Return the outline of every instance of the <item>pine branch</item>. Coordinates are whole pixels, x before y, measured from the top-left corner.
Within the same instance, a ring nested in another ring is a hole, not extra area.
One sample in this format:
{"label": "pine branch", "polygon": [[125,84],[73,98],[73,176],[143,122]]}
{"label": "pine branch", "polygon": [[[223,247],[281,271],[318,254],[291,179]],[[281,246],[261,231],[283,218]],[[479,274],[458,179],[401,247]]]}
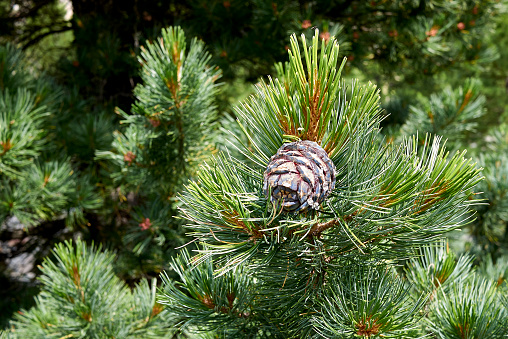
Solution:
{"label": "pine branch", "polygon": [[81,240],[74,243],[68,242],[57,245],[54,250],[55,260],[46,259],[41,268],[43,274],[40,279],[43,290],[36,300],[36,306],[29,310],[20,312],[12,322],[12,327],[8,334],[13,338],[26,338],[38,336],[49,337],[67,337],[84,335],[91,338],[116,337],[135,337],[154,338],[172,334],[172,323],[160,315],[160,306],[155,301],[155,280],[151,285],[144,279],[132,291],[114,275],[112,263],[115,259],[114,255],[108,252],[102,252],[100,247],[87,247]]}
{"label": "pine branch", "polygon": [[117,180],[128,186],[137,186],[142,183],[147,193],[155,192],[168,196],[174,196],[186,179],[194,173],[195,162],[200,161],[204,152],[214,138],[214,121],[216,117],[216,109],[213,102],[217,87],[214,83],[220,76],[219,70],[209,66],[210,56],[205,50],[203,42],[193,39],[188,47],[183,30],[178,27],[163,30],[162,35],[155,43],[149,43],[141,49],[140,63],[144,66],[141,72],[143,83],[135,87],[136,102],[132,108],[132,115],[117,109],[117,113],[124,119],[121,123],[127,126],[123,133],[117,132],[114,144],[115,152],[97,151],[97,159],[109,159],[120,170],[114,170],[112,176]]}
{"label": "pine branch", "polygon": [[174,282],[166,275],[161,275],[166,288],[160,290],[158,302],[166,306],[165,311],[178,318],[181,331],[193,326],[198,331],[214,331],[226,333],[230,335],[240,335],[246,331],[254,333],[260,331],[255,325],[255,319],[252,315],[253,296],[249,286],[253,283],[249,276],[240,268],[218,278],[213,277],[214,264],[209,258],[198,265],[195,260],[190,258],[188,252],[184,250],[171,264],[172,268],[179,275],[181,282]]}
{"label": "pine branch", "polygon": [[506,324],[507,310],[497,302],[499,300],[499,296],[492,282],[488,282],[481,278],[475,277],[468,281],[461,283],[457,282],[453,284],[451,292],[448,295],[443,292],[437,294],[437,299],[433,307],[434,316],[429,318],[428,323],[432,332],[442,337],[453,338],[477,337],[494,338],[503,338],[507,335]]}
{"label": "pine branch", "polygon": [[[23,45],[23,49],[25,50],[30,47],[38,43],[45,38],[51,35],[61,33],[72,30],[73,28],[67,21],[59,24],[61,24],[64,26],[58,28],[57,23],[52,23],[52,28],[48,30],[44,29],[48,27],[39,27],[33,30],[36,32],[30,32],[26,35],[32,37],[29,39],[22,39],[27,41]],[[42,29],[45,31],[41,34]],[[34,35],[38,32],[39,34]]]}
{"label": "pine branch", "polygon": [[[249,142],[245,145],[239,138],[235,147],[252,162],[245,164],[229,156],[218,156],[211,166],[203,166],[196,182],[191,182],[182,198],[184,215],[191,223],[192,235],[207,245],[206,254],[224,256],[225,263],[217,273],[221,274],[265,251],[268,257],[275,255],[278,246],[290,246],[310,240],[309,251],[319,243],[326,248],[327,256],[348,253],[348,257],[360,255],[367,257],[375,253],[379,257],[393,258],[394,252],[403,257],[409,255],[417,245],[433,241],[440,235],[466,224],[470,219],[469,206],[474,203],[472,189],[481,179],[479,171],[471,161],[463,158],[464,153],[457,153],[451,157],[440,144],[440,138],[427,136],[421,148],[415,137],[398,146],[380,143],[376,136],[379,132],[379,100],[375,86],[359,86],[354,81],[351,91],[342,86],[338,78],[332,81],[337,95],[330,90],[320,93],[317,78],[335,73],[322,65],[337,66],[334,53],[323,51],[334,44],[321,45],[321,60],[317,56],[317,32],[311,47],[299,54],[294,37],[290,62],[283,74],[283,83],[276,79],[260,86],[257,94],[239,109],[239,123]],[[325,135],[323,142],[333,146],[331,158],[336,168],[337,185],[321,211],[293,215],[281,212],[266,199],[262,190],[262,173],[266,168],[270,156],[274,154],[283,142],[287,132],[299,131],[294,137]],[[309,98],[315,98],[319,103],[334,97],[335,102],[322,106],[329,107],[321,116],[317,110],[306,118],[299,112],[312,112]],[[307,72],[301,60],[297,62],[298,57],[307,61]],[[310,126],[312,119],[317,125]],[[332,49],[338,51],[336,44]]]}

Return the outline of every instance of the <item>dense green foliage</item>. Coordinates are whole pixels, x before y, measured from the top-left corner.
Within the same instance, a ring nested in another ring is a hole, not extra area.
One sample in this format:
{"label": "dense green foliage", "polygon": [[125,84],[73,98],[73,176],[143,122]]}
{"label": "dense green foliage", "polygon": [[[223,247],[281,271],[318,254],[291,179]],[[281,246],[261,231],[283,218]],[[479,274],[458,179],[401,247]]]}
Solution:
{"label": "dense green foliage", "polygon": [[[40,336],[135,337],[174,335],[205,337],[341,337],[360,336],[417,337],[430,333],[437,338],[497,338],[505,335],[508,300],[506,289],[508,234],[508,120],[506,88],[508,69],[504,55],[508,49],[506,1],[483,0],[445,1],[144,1],[71,1],[73,12],[69,14],[62,3],[52,0],[0,1],[0,268],[0,282],[9,281],[5,293],[11,293],[10,262],[40,236],[50,239],[77,238],[104,244],[111,252],[76,241],[57,246],[44,262],[40,283],[41,292],[35,307],[12,319],[10,337]],[[283,141],[316,140],[328,152],[337,169],[337,187],[316,213],[289,216],[274,210],[262,192],[263,170]],[[109,277],[89,288],[115,291],[109,300],[90,294],[79,303],[60,297],[79,292],[71,267],[80,261],[79,275]],[[49,254],[49,241],[33,247],[37,265]],[[175,248],[190,241],[189,248],[176,256]],[[302,44],[287,37],[294,32],[303,35]],[[18,220],[25,231],[12,230]],[[155,304],[155,283],[161,287]],[[168,327],[178,323],[179,335]],[[86,267],[85,262],[97,262],[96,268]],[[2,313],[2,325],[12,316]]]}
{"label": "dense green foliage", "polygon": [[155,279],[151,284],[143,278],[132,290],[114,274],[112,263],[116,256],[106,251],[101,253],[101,248],[88,248],[81,240],[73,244],[69,242],[57,245],[54,251],[55,260],[45,260],[41,268],[43,274],[41,278],[42,290],[36,300],[36,306],[26,313],[20,313],[12,323],[16,329],[12,333],[13,337],[26,338],[59,338],[63,336],[72,337],[101,338],[159,338],[172,332],[172,324],[158,315],[161,310],[155,299]]}
{"label": "dense green foliage", "polygon": [[[505,336],[508,313],[504,306],[496,301],[504,294],[503,285],[472,274],[470,260],[457,260],[436,241],[449,232],[470,222],[469,208],[478,202],[474,197],[474,187],[481,179],[478,168],[460,152],[450,155],[440,143],[440,137],[406,138],[400,143],[385,142],[380,136],[379,94],[375,86],[353,83],[349,86],[341,80],[337,42],[319,40],[317,33],[308,47],[304,36],[301,50],[295,37],[291,38],[290,60],[281,71],[283,77],[258,85],[256,94],[237,110],[238,122],[244,134],[233,143],[245,160],[228,155],[216,156],[211,164],[203,167],[197,180],[188,185],[183,197],[182,211],[189,224],[190,234],[202,244],[198,254],[192,258],[185,254],[175,260],[173,266],[183,284],[165,278],[159,301],[170,314],[181,322],[183,330],[192,324],[198,333],[213,331],[222,337],[338,338],[355,336],[368,337],[416,338],[431,334],[445,338],[481,337],[498,338]],[[317,210],[304,213],[286,213],[270,203],[262,191],[262,176],[270,158],[284,141],[298,139],[320,142],[336,166],[337,185],[333,192]],[[471,100],[463,104],[462,111],[475,110],[482,101]],[[398,262],[411,258],[404,275],[396,270]],[[447,118],[443,110],[435,113],[442,119]],[[472,91],[470,86],[456,94]]]}
{"label": "dense green foliage", "polygon": [[0,145],[2,149],[0,157],[0,190],[1,194],[0,209],[0,217],[3,221],[9,216],[14,216],[27,225],[32,225],[55,217],[64,211],[69,211],[68,218],[69,224],[83,222],[83,211],[97,209],[101,203],[100,197],[92,191],[89,178],[75,169],[67,156],[58,151],[54,134],[50,133],[51,127],[58,119],[59,108],[58,102],[61,98],[62,92],[44,77],[34,79],[22,57],[21,52],[10,45],[0,46],[0,62],[1,66],[0,101],[1,116],[0,125]]}
{"label": "dense green foliage", "polygon": [[142,82],[134,91],[137,99],[130,114],[117,108],[117,112],[123,119],[120,123],[126,126],[122,132],[115,131],[112,145],[113,151],[96,151],[96,158],[108,170],[119,195],[122,200],[130,192],[136,192],[139,202],[130,215],[133,221],[124,236],[124,244],[142,260],[147,261],[156,268],[164,265],[170,257],[165,252],[183,243],[182,236],[176,229],[178,222],[174,221],[177,203],[176,195],[195,171],[196,166],[206,158],[206,153],[212,150],[215,130],[216,110],[213,102],[216,92],[215,82],[220,76],[218,69],[210,68],[208,64],[210,57],[204,50],[204,44],[200,41],[193,39],[187,51],[185,35],[180,28],[163,30],[161,38],[154,44],[148,44],[146,49],[142,48],[140,62],[144,64],[141,74]]}

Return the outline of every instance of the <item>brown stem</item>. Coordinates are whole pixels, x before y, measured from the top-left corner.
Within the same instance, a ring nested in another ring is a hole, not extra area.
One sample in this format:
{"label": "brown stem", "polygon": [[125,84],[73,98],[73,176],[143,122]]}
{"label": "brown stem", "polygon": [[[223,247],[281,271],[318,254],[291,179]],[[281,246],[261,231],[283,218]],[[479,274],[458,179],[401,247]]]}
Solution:
{"label": "brown stem", "polygon": [[313,225],[308,235],[308,236],[313,237],[319,237],[323,231],[324,231],[337,225],[338,223],[338,219],[334,219],[324,223],[317,223]]}
{"label": "brown stem", "polygon": [[[62,26],[64,27],[59,27],[48,31],[37,35],[29,40],[24,44],[22,48],[25,50],[29,47],[37,43],[46,37],[54,34],[61,33],[71,30],[72,30],[72,26]],[[63,24],[67,24],[66,22]]]}
{"label": "brown stem", "polygon": [[[333,219],[324,223],[318,223],[314,224],[309,232],[307,237],[319,237],[322,233],[324,231],[335,226],[339,225],[339,220],[337,219]],[[343,219],[345,222],[350,221],[357,212],[352,213],[354,214],[344,216]]]}

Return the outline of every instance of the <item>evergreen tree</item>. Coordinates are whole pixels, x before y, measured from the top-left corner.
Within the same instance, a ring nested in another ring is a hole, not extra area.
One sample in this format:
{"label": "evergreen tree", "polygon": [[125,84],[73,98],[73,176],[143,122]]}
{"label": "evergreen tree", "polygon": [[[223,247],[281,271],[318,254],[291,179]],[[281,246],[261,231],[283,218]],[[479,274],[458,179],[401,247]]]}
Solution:
{"label": "evergreen tree", "polygon": [[91,187],[89,177],[81,174],[67,157],[56,150],[55,137],[50,131],[60,112],[56,103],[61,97],[62,92],[45,77],[35,78],[29,71],[20,51],[10,45],[0,46],[0,110],[0,192],[0,219],[2,223],[7,217],[15,217],[28,226],[36,225],[43,221],[51,220],[59,215],[68,214],[68,224],[84,223],[84,211],[97,209],[101,203],[101,199]]}
{"label": "evergreen tree", "polygon": [[43,275],[39,278],[43,289],[36,299],[36,305],[28,311],[19,312],[12,322],[12,330],[4,335],[8,338],[59,338],[63,337],[100,338],[159,338],[163,335],[168,336],[173,332],[171,323],[160,315],[162,308],[155,300],[156,287],[154,279],[150,283],[145,279],[141,280],[132,290],[115,275],[112,264],[116,255],[107,251],[101,252],[101,247],[87,247],[83,241],[61,243],[56,246],[53,253],[55,258],[45,260],[41,268]]}
{"label": "evergreen tree", "polygon": [[[355,81],[348,87],[339,77],[345,62],[340,63],[338,45],[333,39],[319,41],[317,31],[309,47],[302,37],[302,52],[294,35],[291,40],[289,63],[279,67],[279,78],[258,85],[256,94],[238,108],[238,122],[245,134],[234,143],[244,159],[227,154],[219,155],[201,169],[197,180],[188,185],[182,197],[182,212],[190,223],[188,227],[201,246],[194,258],[185,252],[173,261],[173,269],[180,275],[180,282],[166,277],[158,299],[168,313],[179,319],[182,330],[194,325],[198,331],[213,332],[220,337],[345,337],[374,337],[413,338],[431,335],[442,338],[500,338],[506,335],[507,309],[497,301],[504,292],[501,285],[471,271],[471,258],[462,257],[457,260],[439,241],[449,232],[469,223],[473,219],[470,209],[476,202],[474,187],[481,180],[480,169],[460,151],[450,155],[441,144],[441,137],[407,138],[400,143],[385,142],[379,135],[381,118],[378,92],[374,84],[362,85]],[[410,259],[403,274],[397,267],[406,259]],[[472,95],[466,86],[466,96]]]}
{"label": "evergreen tree", "polygon": [[[80,241],[57,246],[54,259],[43,264],[42,291],[35,307],[16,316],[4,336],[14,338],[37,337],[143,337],[180,335],[202,337],[263,338],[347,338],[351,337],[390,338],[500,338],[508,336],[507,286],[508,260],[485,261],[475,270],[471,255],[456,256],[442,238],[475,219],[470,209],[479,203],[477,194],[482,171],[460,151],[449,154],[438,136],[419,134],[411,137],[385,138],[380,134],[382,115],[379,92],[373,84],[347,83],[340,78],[346,61],[341,59],[336,39],[320,39],[317,29],[309,45],[303,35],[301,48],[295,36],[291,38],[288,63],[276,65],[278,77],[258,84],[255,94],[237,108],[239,132],[229,138],[235,149],[218,153],[201,167],[181,196],[181,212],[198,247],[194,256],[186,248],[170,262],[172,270],[162,274],[162,284],[157,295],[145,279],[131,291],[114,276],[111,264],[115,257],[98,249],[89,249]],[[205,152],[213,153],[204,143],[179,153],[178,114],[186,114],[186,128],[208,128],[206,123],[194,125],[194,113],[197,121],[209,122],[214,112],[206,93],[213,93],[214,69],[204,67],[206,58],[199,48],[185,52],[181,30],[170,29],[142,55],[146,79],[137,91],[138,99],[130,115],[122,113],[127,127],[114,143],[115,150],[97,154],[103,160],[117,165],[113,175],[127,190],[137,183],[146,190],[146,206],[152,210],[175,209],[176,203],[151,207],[154,195],[166,196],[181,189],[182,179],[165,181],[164,174],[174,175],[185,152],[198,161]],[[413,107],[415,120],[432,119],[422,124],[423,132],[438,132],[458,123],[457,142],[475,127],[469,120],[479,118],[483,101],[473,80],[460,89],[430,99],[431,114]],[[170,146],[165,171],[149,166],[160,158],[161,144]],[[143,210],[138,232],[151,229],[152,221]],[[179,85],[188,101],[175,100],[175,85]],[[402,129],[410,133],[415,124],[409,121]],[[203,110],[177,111],[186,106]],[[170,108],[160,114],[159,105]],[[161,123],[150,123],[155,116]]]}
{"label": "evergreen tree", "polygon": [[216,130],[217,114],[214,102],[217,91],[216,81],[220,76],[219,70],[209,65],[210,55],[205,51],[203,42],[195,38],[188,45],[183,30],[178,27],[163,30],[160,39],[143,47],[139,61],[143,66],[141,72],[142,83],[135,88],[136,101],[133,105],[131,114],[117,108],[117,112],[122,118],[123,130],[114,132],[113,151],[96,151],[97,158],[110,173],[115,191],[120,201],[126,201],[129,193],[138,201],[119,206],[131,214],[127,231],[121,230],[127,255],[131,250],[135,257],[135,262],[147,264],[140,273],[157,271],[166,266],[173,248],[183,244],[183,234],[178,228],[180,223],[175,217],[178,204],[176,196],[188,179],[194,175],[198,163],[202,162],[213,149]]}

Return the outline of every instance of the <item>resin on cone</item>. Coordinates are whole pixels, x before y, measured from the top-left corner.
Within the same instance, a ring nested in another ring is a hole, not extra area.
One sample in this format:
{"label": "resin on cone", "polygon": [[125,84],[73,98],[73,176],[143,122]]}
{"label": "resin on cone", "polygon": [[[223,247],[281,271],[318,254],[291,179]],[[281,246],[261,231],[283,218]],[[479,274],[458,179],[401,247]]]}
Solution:
{"label": "resin on cone", "polygon": [[263,189],[266,197],[279,208],[286,212],[303,212],[310,208],[316,210],[329,194],[335,188],[335,166],[324,149],[315,142],[306,140],[288,143],[283,144],[274,156],[272,156],[264,175],[264,184]]}

